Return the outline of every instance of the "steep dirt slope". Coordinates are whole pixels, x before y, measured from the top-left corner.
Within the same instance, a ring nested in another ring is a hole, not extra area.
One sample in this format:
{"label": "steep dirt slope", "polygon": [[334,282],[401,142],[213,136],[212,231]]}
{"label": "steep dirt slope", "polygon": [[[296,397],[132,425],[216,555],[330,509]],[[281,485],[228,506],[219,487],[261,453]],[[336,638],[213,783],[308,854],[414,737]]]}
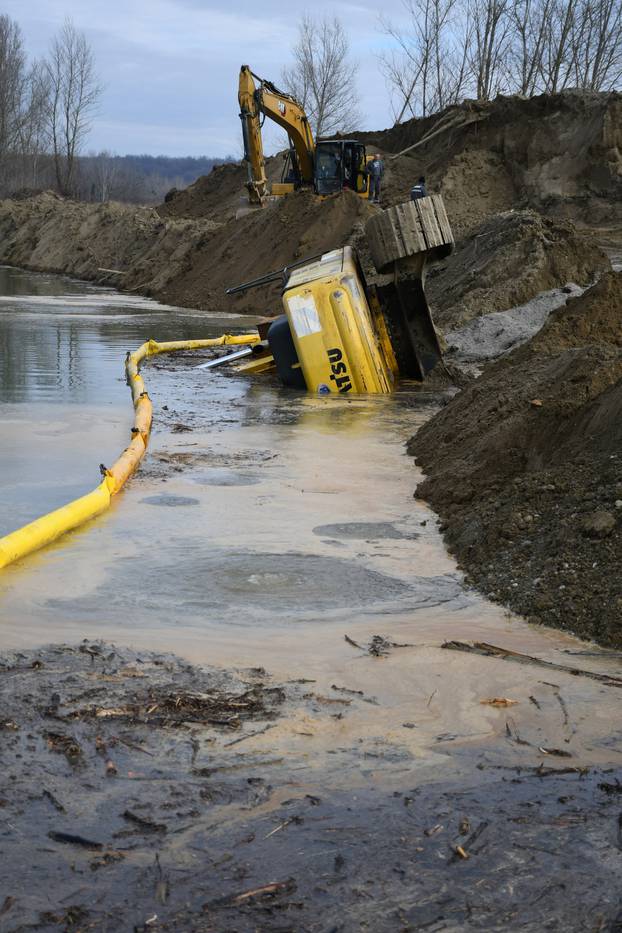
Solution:
{"label": "steep dirt slope", "polygon": [[48,193],[29,199],[0,201],[0,261],[37,270],[68,273],[85,279],[100,281],[176,304],[212,310],[259,314],[278,310],[278,286],[254,291],[230,299],[224,294],[226,288],[278,269],[298,259],[340,246],[361,235],[363,222],[374,208],[348,192],[321,202],[308,191],[298,192],[266,208],[221,225],[209,219],[161,218],[154,209],[109,203],[98,205],[73,202]]}
{"label": "steep dirt slope", "polygon": [[[238,163],[227,163],[214,167],[208,175],[202,176],[194,183],[187,188],[176,191],[168,196],[166,201],[156,209],[163,218],[208,218],[218,221],[227,221],[234,218],[239,209],[247,205],[247,194],[244,186],[247,179],[247,170],[244,163]],[[283,165],[283,158],[278,155],[266,159],[266,174],[270,183],[279,181]]]}
{"label": "steep dirt slope", "polygon": [[395,174],[395,179],[388,178],[387,197],[396,198],[395,181],[399,182],[403,194],[406,181],[424,173],[432,187],[443,192],[452,222],[459,232],[480,222],[486,215],[515,206],[530,206],[549,214],[572,217],[584,223],[603,224],[617,222],[622,215],[622,94],[568,91],[555,95],[542,95],[536,98],[500,97],[490,102],[469,101],[424,119],[415,119],[389,130],[360,135],[371,147],[378,146],[386,153],[395,153],[417,143],[430,133],[429,140],[393,161],[389,156],[388,165]]}
{"label": "steep dirt slope", "polygon": [[[494,214],[515,207],[530,207],[552,216],[572,218],[583,224],[614,224],[622,218],[622,94],[568,91],[555,95],[542,95],[531,99],[501,96],[490,102],[468,101],[426,118],[412,120],[387,130],[355,134],[367,144],[368,154],[378,150],[385,158],[384,206],[408,199],[410,187],[424,173],[431,189],[442,192],[455,230],[459,236]],[[243,197],[246,168],[241,164],[218,167],[159,209],[163,216],[211,217],[218,220],[232,218]],[[267,160],[267,172],[272,181],[279,178],[283,159],[278,156]]]}
{"label": "steep dirt slope", "polygon": [[159,295],[167,302],[192,304],[206,309],[229,310],[244,313],[280,313],[279,284],[252,290],[245,294],[228,298],[224,294],[225,289],[278,269],[306,256],[311,256],[345,244],[361,236],[364,222],[374,208],[349,191],[321,201],[308,191],[300,191],[281,199],[267,208],[228,222],[210,239],[202,243],[193,254],[191,268],[170,283]]}
{"label": "steep dirt slope", "polygon": [[457,243],[453,254],[441,264],[431,267],[427,281],[427,292],[437,323],[443,330],[462,326],[475,317],[520,305],[542,292],[572,282],[582,286],[590,285],[596,273],[610,270],[610,263],[604,252],[592,241],[578,233],[572,223],[548,219],[531,210],[505,212],[494,215]]}
{"label": "steep dirt slope", "polygon": [[622,559],[622,274],[607,273],[598,284],[554,313],[541,332],[525,345],[491,367],[417,434],[409,447],[429,475],[417,492],[430,500],[445,522],[448,543],[475,582],[485,592],[531,618],[596,639],[605,644],[622,646],[622,598],[618,574]]}

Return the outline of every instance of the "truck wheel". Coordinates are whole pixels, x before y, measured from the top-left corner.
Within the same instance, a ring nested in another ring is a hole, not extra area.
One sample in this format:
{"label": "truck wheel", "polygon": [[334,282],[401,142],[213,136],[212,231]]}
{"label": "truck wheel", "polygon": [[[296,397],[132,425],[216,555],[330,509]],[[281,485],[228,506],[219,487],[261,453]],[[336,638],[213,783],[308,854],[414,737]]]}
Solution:
{"label": "truck wheel", "polygon": [[373,215],[366,224],[365,231],[371,254],[375,267],[379,273],[390,271],[396,261],[419,254],[425,254],[427,260],[441,259],[447,256],[453,250],[454,240],[441,195],[433,195],[398,205]]}

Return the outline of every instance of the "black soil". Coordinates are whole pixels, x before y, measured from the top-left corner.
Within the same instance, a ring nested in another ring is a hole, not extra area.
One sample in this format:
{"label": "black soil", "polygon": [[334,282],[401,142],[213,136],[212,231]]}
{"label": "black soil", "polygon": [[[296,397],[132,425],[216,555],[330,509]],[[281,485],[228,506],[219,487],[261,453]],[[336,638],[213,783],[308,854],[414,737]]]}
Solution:
{"label": "black soil", "polygon": [[535,621],[545,623],[610,646],[622,646],[622,595],[618,570],[622,562],[622,275],[609,273],[594,287],[553,314],[541,332],[527,344],[496,363],[452,401],[413,438],[409,447],[429,476],[417,490],[441,514],[448,545],[481,591]]}
{"label": "black soil", "polygon": [[244,741],[277,726],[302,706],[337,718],[362,699],[355,692],[321,699],[308,684],[274,685],[265,671],[256,669],[234,673],[196,668],[176,658],[116,649],[110,645],[86,642],[77,647],[59,646],[0,657],[1,873],[0,922],[3,931],[206,931],[231,931],[474,930],[616,929],[622,916],[618,885],[621,838],[619,820],[622,772],[582,770],[565,764],[510,766],[503,763],[503,749],[481,745],[475,763],[465,759],[461,778],[421,785],[401,767],[400,789],[337,786],[323,770],[320,791],[308,788],[282,743],[260,754]]}

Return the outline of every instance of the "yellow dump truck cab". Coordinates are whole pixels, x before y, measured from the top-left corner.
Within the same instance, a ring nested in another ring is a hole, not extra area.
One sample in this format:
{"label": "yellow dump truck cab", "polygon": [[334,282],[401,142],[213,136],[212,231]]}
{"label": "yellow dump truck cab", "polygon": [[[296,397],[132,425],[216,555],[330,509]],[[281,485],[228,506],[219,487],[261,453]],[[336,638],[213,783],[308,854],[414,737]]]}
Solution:
{"label": "yellow dump truck cab", "polygon": [[[290,273],[283,295],[283,304],[296,354],[293,368],[299,365],[307,389],[317,392],[353,393],[387,393],[392,391],[397,373],[397,364],[380,314],[372,311],[367,299],[363,274],[354,251],[350,246],[330,252]],[[274,356],[279,366],[278,353]]]}

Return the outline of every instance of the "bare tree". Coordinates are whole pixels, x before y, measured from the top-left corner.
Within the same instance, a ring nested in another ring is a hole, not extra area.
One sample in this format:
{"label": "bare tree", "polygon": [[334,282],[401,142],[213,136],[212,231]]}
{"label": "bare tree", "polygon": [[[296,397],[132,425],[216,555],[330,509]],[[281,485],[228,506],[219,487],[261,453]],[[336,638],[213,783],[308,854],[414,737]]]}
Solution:
{"label": "bare tree", "polygon": [[356,81],[358,66],[350,60],[348,40],[340,19],[327,17],[317,20],[305,14],[298,28],[298,40],[293,50],[294,64],[282,72],[282,80],[286,90],[295,97],[304,108],[316,136],[327,135],[342,131],[347,132],[355,128],[360,119]]}
{"label": "bare tree", "polygon": [[23,118],[23,105],[26,77],[26,61],[21,32],[19,25],[7,16],[3,14],[0,18],[0,171],[3,183],[6,178],[8,157],[14,155]]}
{"label": "bare tree", "polygon": [[588,90],[609,90],[619,85],[622,74],[622,6],[619,0],[581,0],[571,39],[576,86]]}
{"label": "bare tree", "polygon": [[57,187],[60,193],[67,195],[72,192],[77,156],[90,128],[90,120],[102,90],[97,79],[92,51],[83,33],[77,31],[70,19],[67,19],[52,44],[49,56],[45,63],[49,87],[47,114],[48,129],[53,151]]}
{"label": "bare tree", "polygon": [[98,199],[103,202],[110,199],[117,178],[119,166],[118,161],[112,152],[103,149],[94,159],[98,189]]}
{"label": "bare tree", "polygon": [[27,77],[23,99],[23,118],[20,122],[18,138],[18,147],[20,167],[20,187],[30,186],[38,188],[40,168],[47,161],[46,154],[47,147],[46,114],[48,94],[47,72],[42,62],[35,62],[31,67]]}
{"label": "bare tree", "polygon": [[530,96],[535,93],[542,70],[543,55],[550,26],[550,16],[553,0],[514,0],[511,13],[513,36],[511,55],[514,65],[516,91],[525,96]]}
{"label": "bare tree", "polygon": [[389,20],[381,19],[384,32],[395,41],[397,49],[380,56],[380,66],[398,106],[394,108],[394,115],[398,124],[408,110],[412,116],[419,112],[424,116],[459,100],[466,90],[467,66],[466,50],[469,44],[470,30],[468,17],[460,23],[458,0],[404,0],[404,6],[409,18],[409,28],[403,31],[395,27]]}
{"label": "bare tree", "polygon": [[468,7],[472,23],[472,38],[469,55],[471,73],[477,99],[487,100],[504,88],[506,60],[509,52],[511,33],[509,10],[509,0],[468,0]]}
{"label": "bare tree", "polygon": [[578,0],[553,0],[547,15],[546,36],[540,70],[540,86],[545,93],[556,93],[571,85],[575,70],[576,52],[573,46],[573,37],[576,33],[577,24]]}

